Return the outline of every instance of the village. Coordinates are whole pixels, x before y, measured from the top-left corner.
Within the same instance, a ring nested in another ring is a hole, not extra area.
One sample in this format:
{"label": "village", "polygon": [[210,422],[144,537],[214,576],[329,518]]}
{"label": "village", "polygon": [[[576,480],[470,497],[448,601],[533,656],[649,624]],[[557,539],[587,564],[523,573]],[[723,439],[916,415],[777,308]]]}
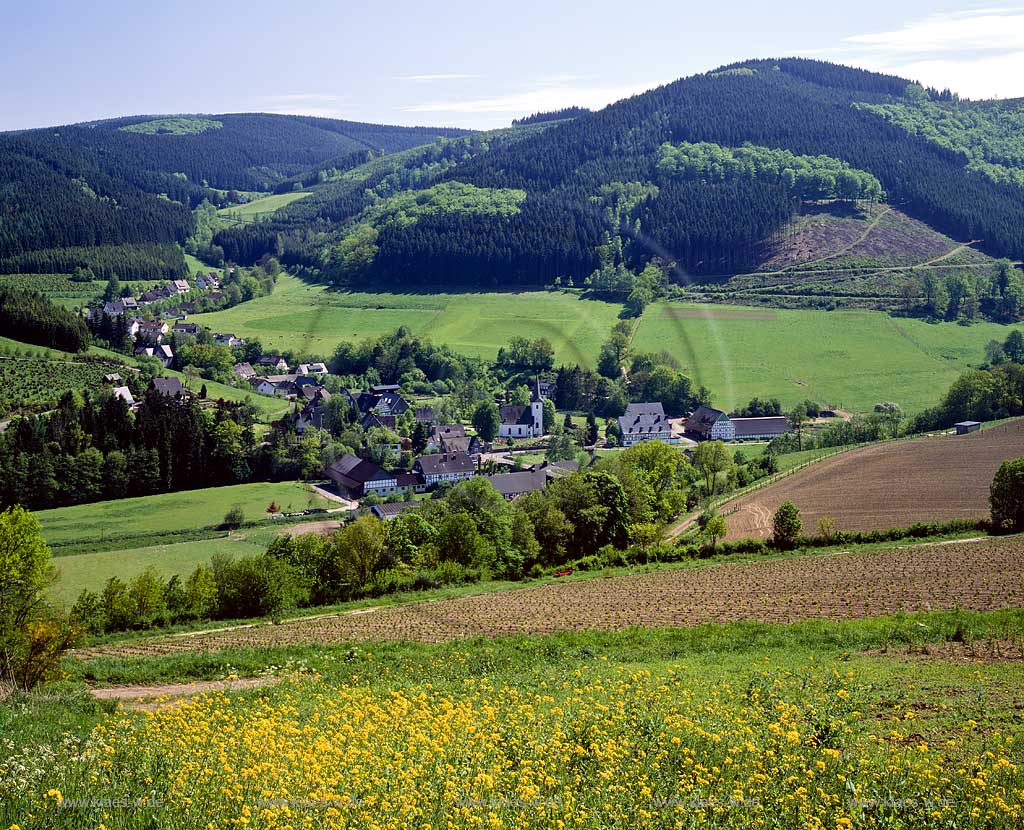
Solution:
{"label": "village", "polygon": [[[382,519],[391,519],[416,505],[419,498],[480,475],[508,502],[546,487],[550,481],[574,473],[604,455],[652,441],[679,447],[689,456],[702,441],[767,442],[792,430],[786,416],[736,417],[703,404],[686,417],[670,417],[660,401],[628,403],[622,416],[607,418],[602,429],[574,425],[567,458],[553,456],[554,435],[564,436],[573,413],[559,423],[551,400],[556,391],[554,381],[535,376],[528,403],[514,402],[510,390],[495,398],[496,421],[494,435],[485,435],[470,424],[437,417],[450,412],[440,399],[406,393],[400,384],[370,384],[367,389],[340,387],[322,360],[290,366],[286,356],[267,352],[233,365],[235,384],[249,388],[256,394],[281,398],[293,405],[288,415],[272,424],[273,429],[293,444],[308,436],[339,429],[342,422],[359,431],[361,445],[332,460],[319,471],[330,493],[349,508],[363,507]],[[140,327],[138,337],[155,339],[155,345],[136,347],[137,354],[165,348],[171,360],[170,346],[159,342],[165,335],[179,342],[201,335],[201,326],[181,321],[172,326],[156,323]],[[154,377],[149,387],[162,396],[183,400],[195,395],[177,376]],[[107,376],[115,394],[133,407],[138,405],[118,375]],[[213,333],[214,343],[235,348],[245,343],[233,335]]]}

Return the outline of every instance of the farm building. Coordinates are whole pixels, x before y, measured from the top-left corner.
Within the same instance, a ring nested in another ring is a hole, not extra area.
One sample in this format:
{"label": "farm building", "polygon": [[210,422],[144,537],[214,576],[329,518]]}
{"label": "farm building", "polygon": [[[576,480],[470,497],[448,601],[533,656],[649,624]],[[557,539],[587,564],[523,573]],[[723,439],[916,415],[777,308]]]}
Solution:
{"label": "farm building", "polygon": [[463,452],[426,455],[417,458],[414,464],[414,471],[422,476],[424,484],[428,486],[444,482],[455,482],[472,478],[476,471],[475,463],[471,456]]}
{"label": "farm building", "polygon": [[287,361],[282,356],[270,354],[268,355],[261,355],[256,361],[255,366],[262,370],[270,369],[282,373],[288,372],[289,368]]}
{"label": "farm building", "polygon": [[957,435],[963,435],[980,430],[981,422],[975,421],[964,421],[953,424]]}
{"label": "farm building", "polygon": [[151,388],[161,395],[172,397],[179,395],[184,395],[185,391],[178,377],[155,377],[151,383]]}
{"label": "farm building", "polygon": [[769,440],[786,433],[791,429],[785,416],[763,416],[765,417],[730,418],[734,428],[736,440]]}
{"label": "farm building", "polygon": [[330,465],[325,471],[325,476],[334,482],[339,492],[349,498],[356,499],[370,493],[385,495],[400,490],[396,474],[385,470],[375,463],[347,453]]}
{"label": "farm building", "polygon": [[255,377],[256,373],[252,366],[247,362],[234,364],[233,370],[234,374],[240,379],[246,380]]}
{"label": "farm building", "polygon": [[395,518],[410,509],[415,507],[418,503],[414,501],[408,501],[404,502],[390,503],[372,506],[371,513],[379,519],[387,521]]}
{"label": "farm building", "polygon": [[435,425],[431,431],[427,444],[427,452],[433,452],[444,451],[445,441],[452,439],[466,437],[465,427],[460,424],[447,424],[443,425]]}
{"label": "farm building", "polygon": [[726,413],[708,406],[703,405],[687,418],[685,425],[685,433],[698,440],[733,440],[735,436],[735,427]]}
{"label": "farm building", "polygon": [[318,375],[326,375],[328,372],[326,365],[321,362],[314,362],[316,363],[304,364],[300,364],[298,374],[303,376]]}
{"label": "farm building", "polygon": [[551,463],[546,462],[530,470],[495,474],[487,477],[488,481],[505,500],[510,501],[522,495],[544,489],[551,480],[578,472],[580,466],[575,460]]}
{"label": "farm building", "polygon": [[502,473],[488,476],[487,480],[505,500],[510,501],[522,495],[532,492],[543,490],[547,483],[548,477],[544,471],[540,470]]}
{"label": "farm building", "polygon": [[671,444],[679,443],[679,438],[674,434],[669,420],[660,402],[652,403],[633,403],[628,405],[624,415],[617,419],[623,438],[623,447],[629,447],[646,441],[657,440]]}
{"label": "farm building", "polygon": [[775,416],[740,418],[731,418],[722,411],[706,406],[700,406],[687,420],[685,426],[686,434],[698,440],[767,440],[784,434],[789,431],[789,425],[785,416]]}

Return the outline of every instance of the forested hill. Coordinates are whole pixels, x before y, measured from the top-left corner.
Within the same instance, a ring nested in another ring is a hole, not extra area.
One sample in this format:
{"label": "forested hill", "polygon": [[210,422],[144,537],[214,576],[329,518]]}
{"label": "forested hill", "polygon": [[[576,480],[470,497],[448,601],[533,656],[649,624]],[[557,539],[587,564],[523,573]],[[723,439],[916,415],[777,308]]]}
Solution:
{"label": "forested hill", "polygon": [[195,227],[191,210],[204,200],[222,198],[215,190],[270,191],[281,181],[327,162],[354,167],[372,153],[391,153],[447,137],[465,134],[465,130],[396,127],[300,116],[257,114],[149,117],[145,116],[0,134],[0,260],[43,249],[145,242],[183,242]]}
{"label": "forested hill", "polygon": [[[560,277],[581,281],[599,269],[627,269],[637,274],[656,255],[693,274],[726,274],[757,267],[768,244],[784,235],[808,198],[855,199],[870,191],[941,232],[962,240],[976,240],[989,254],[1019,258],[1024,254],[1024,182],[981,168],[969,143],[989,144],[986,136],[966,128],[942,141],[913,126],[930,118],[946,118],[961,105],[948,91],[926,90],[906,79],[811,60],[781,59],[746,62],[686,78],[593,112],[577,111],[515,140],[489,142],[484,152],[462,152],[458,162],[429,169],[417,160],[411,185],[425,207],[396,221],[384,201],[394,198],[393,179],[383,189],[369,176],[328,214],[311,215],[312,201],[283,211],[271,221],[221,232],[218,240],[225,250],[251,260],[271,250],[336,282],[416,281],[424,284],[535,285]],[[1005,143],[1021,141],[1013,127],[1022,110],[1010,103],[989,117]],[[489,193],[502,205],[512,193],[524,193],[511,210],[479,210]],[[999,163],[1019,171],[1021,158],[1008,151],[999,154]],[[672,159],[683,159],[682,173],[672,173]]]}
{"label": "forested hill", "polygon": [[[942,233],[1001,257],[1024,259],[1024,109],[1020,102],[961,102],[949,91],[927,90],[907,79],[806,59],[748,61],[682,79],[593,112],[578,108],[524,118],[511,129],[465,135],[460,131],[376,126],[293,116],[253,115],[141,117],[0,136],[0,271],[40,270],[68,259],[39,249],[183,242],[190,237],[191,251],[248,265],[269,254],[311,276],[344,285],[536,286],[570,278],[577,284],[628,286],[654,260],[703,279],[755,270],[787,239],[809,209],[882,200]],[[230,189],[304,193],[248,220],[217,217]]]}

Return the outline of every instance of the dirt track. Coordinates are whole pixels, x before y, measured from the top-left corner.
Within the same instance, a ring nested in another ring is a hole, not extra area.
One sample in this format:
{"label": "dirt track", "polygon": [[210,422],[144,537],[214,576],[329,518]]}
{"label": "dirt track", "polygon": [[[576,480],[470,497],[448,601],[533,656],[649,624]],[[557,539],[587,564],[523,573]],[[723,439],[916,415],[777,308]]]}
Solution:
{"label": "dirt track", "polygon": [[856,531],[878,530],[910,525],[916,522],[938,522],[956,519],[985,519],[989,514],[988,494],[991,481],[1002,460],[1024,456],[1024,421],[1017,421],[965,436],[941,436],[878,444],[837,455],[723,506],[728,528],[727,539],[771,536],[771,516],[783,501],[791,500],[800,508],[805,530],[814,534],[821,517],[833,517],[837,529]]}

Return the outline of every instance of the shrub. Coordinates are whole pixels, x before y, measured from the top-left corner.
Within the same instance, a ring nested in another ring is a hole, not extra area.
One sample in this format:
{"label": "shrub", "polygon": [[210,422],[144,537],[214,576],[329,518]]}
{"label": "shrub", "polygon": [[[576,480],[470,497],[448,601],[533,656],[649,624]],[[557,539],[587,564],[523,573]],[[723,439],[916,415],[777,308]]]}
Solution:
{"label": "shrub", "polygon": [[227,529],[236,529],[244,523],[245,517],[243,506],[240,504],[234,504],[224,516],[223,527]]}
{"label": "shrub", "polygon": [[1016,531],[1024,529],[1024,458],[1002,462],[991,484],[990,491],[991,518],[993,526],[998,529],[1005,528]]}
{"label": "shrub", "polygon": [[795,547],[802,528],[802,521],[799,514],[799,509],[790,500],[781,504],[773,516],[773,528],[772,545],[781,550],[789,550]]}

